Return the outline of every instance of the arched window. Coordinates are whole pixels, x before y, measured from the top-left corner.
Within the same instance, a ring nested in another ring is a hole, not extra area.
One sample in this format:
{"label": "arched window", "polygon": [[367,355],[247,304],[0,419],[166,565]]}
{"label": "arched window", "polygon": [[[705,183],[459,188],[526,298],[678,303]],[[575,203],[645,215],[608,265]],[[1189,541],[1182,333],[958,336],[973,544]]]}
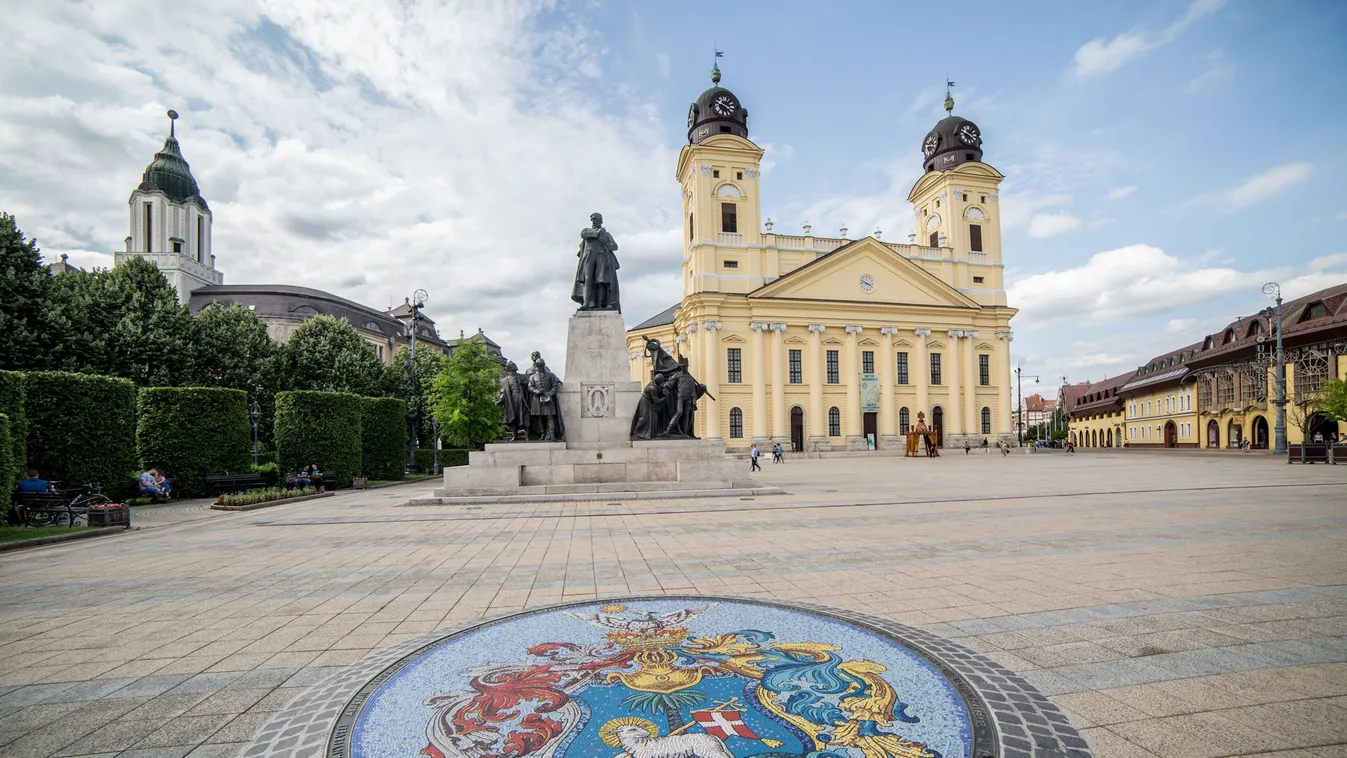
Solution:
{"label": "arched window", "polygon": [[899,412],[899,428],[900,434],[905,434],[909,431],[910,425],[910,413],[908,407],[902,407]]}
{"label": "arched window", "polygon": [[729,421],[730,437],[737,439],[743,437],[743,414],[741,408],[735,407],[730,410]]}
{"label": "arched window", "polygon": [[838,408],[834,406],[829,409],[828,413],[829,435],[833,437],[840,436],[840,412]]}
{"label": "arched window", "polygon": [[984,407],[981,411],[981,419],[982,435],[989,435],[992,433],[991,418],[991,412],[989,407]]}

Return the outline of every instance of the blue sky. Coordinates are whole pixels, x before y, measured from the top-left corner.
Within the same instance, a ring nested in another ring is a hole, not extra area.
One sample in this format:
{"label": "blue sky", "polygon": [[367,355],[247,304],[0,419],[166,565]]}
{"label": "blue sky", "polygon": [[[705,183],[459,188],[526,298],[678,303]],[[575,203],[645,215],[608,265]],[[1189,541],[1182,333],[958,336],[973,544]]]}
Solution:
{"label": "blue sky", "polygon": [[750,136],[767,150],[762,209],[784,231],[811,222],[816,233],[884,231],[885,239],[906,239],[911,215],[904,197],[920,172],[920,139],[940,116],[946,75],[955,81],[956,112],[981,125],[986,161],[1003,172],[1004,250],[1019,358],[1044,378],[1097,379],[1123,371],[1264,305],[1260,284],[1277,278],[1291,296],[1347,280],[1347,209],[1338,198],[1347,129],[1347,3],[1262,3],[1257,0],[1035,4],[479,2],[262,3],[252,0],[163,4],[128,0],[111,6],[52,2],[17,8],[11,22],[26,31],[0,57],[0,201],[51,256],[66,251],[81,265],[106,265],[126,234],[126,198],[165,135],[164,109],[177,108],[183,149],[215,214],[215,253],[228,282],[283,282],[315,286],[382,307],[423,286],[443,333],[482,326],[515,358],[541,347],[560,366],[574,238],[591,210],[600,209],[624,249],[624,308],[629,321],[642,319],[677,299],[680,247],[675,155],[684,142],[686,105],[707,85],[713,45],[723,50],[724,81],[750,109]]}

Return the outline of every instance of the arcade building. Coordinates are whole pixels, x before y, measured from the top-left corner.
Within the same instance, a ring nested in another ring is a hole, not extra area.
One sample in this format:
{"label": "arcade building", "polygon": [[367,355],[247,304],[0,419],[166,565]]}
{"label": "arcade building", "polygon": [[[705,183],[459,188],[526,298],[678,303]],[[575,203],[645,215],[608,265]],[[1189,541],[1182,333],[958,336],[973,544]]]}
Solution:
{"label": "arcade building", "polygon": [[650,382],[650,359],[643,357],[645,338],[659,339],[669,352],[688,357],[692,373],[708,387],[697,417],[698,436],[724,440],[731,451],[778,443],[792,451],[877,450],[899,453],[904,447],[903,435],[923,417],[946,447],[1013,439],[1009,349],[1014,310],[1006,304],[998,191],[1003,175],[983,161],[982,136],[976,123],[952,114],[954,100],[946,98],[947,117],[936,124],[919,145],[925,172],[909,193],[916,231],[905,244],[883,241],[877,236],[817,237],[807,225],[800,236],[776,233],[769,218],[764,223],[760,202],[762,149],[749,139],[748,111],[737,95],[720,85],[720,71],[712,68],[712,85],[693,102],[688,113],[688,143],[681,151],[674,174],[682,189],[684,240],[681,301],[627,331],[632,379]]}

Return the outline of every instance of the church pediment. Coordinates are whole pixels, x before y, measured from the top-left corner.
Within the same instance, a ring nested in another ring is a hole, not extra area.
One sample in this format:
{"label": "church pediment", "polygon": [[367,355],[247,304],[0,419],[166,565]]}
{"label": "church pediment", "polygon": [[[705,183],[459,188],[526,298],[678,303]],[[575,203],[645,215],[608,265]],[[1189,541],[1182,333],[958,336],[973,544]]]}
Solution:
{"label": "church pediment", "polygon": [[793,336],[785,339],[784,342],[786,344],[796,345],[807,344],[807,340],[797,336]]}
{"label": "church pediment", "polygon": [[727,343],[743,343],[746,341],[744,339],[736,334],[729,334],[720,341]]}
{"label": "church pediment", "polygon": [[872,302],[878,305],[917,305],[979,309],[978,304],[934,275],[877,240],[868,237],[840,248],[750,293],[749,298],[783,298],[830,301]]}
{"label": "church pediment", "polygon": [[980,350],[993,350],[994,346],[986,342],[982,342],[975,346],[975,349]]}

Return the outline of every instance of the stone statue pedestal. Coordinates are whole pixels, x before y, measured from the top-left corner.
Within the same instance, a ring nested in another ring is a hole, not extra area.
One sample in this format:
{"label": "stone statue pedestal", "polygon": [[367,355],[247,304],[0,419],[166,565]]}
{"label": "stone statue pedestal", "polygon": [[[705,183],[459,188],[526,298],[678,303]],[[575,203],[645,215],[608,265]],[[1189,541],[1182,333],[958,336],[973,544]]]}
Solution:
{"label": "stone statue pedestal", "polygon": [[483,451],[469,453],[469,465],[444,469],[444,487],[434,493],[443,502],[459,498],[538,496],[638,493],[699,493],[708,492],[769,494],[780,490],[756,487],[750,480],[747,464],[726,458],[724,441],[698,440],[630,440],[631,423],[643,390],[640,383],[631,380],[624,322],[617,311],[578,311],[570,318],[563,383],[558,398],[565,428],[564,442],[521,442],[488,444]]}

